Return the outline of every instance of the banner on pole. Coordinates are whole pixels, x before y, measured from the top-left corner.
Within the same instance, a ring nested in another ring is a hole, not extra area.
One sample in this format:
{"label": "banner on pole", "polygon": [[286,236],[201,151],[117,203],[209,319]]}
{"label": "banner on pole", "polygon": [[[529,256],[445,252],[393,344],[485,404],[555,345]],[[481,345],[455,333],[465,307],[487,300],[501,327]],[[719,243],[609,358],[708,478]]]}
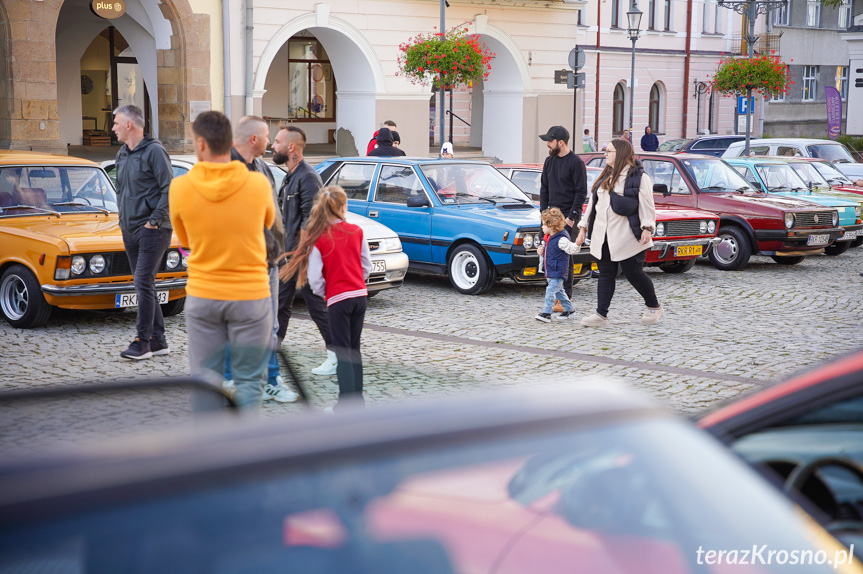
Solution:
{"label": "banner on pole", "polygon": [[841,97],[839,91],[833,86],[825,86],[826,97],[828,132],[828,136],[831,140],[835,140],[839,136],[841,131],[842,105]]}

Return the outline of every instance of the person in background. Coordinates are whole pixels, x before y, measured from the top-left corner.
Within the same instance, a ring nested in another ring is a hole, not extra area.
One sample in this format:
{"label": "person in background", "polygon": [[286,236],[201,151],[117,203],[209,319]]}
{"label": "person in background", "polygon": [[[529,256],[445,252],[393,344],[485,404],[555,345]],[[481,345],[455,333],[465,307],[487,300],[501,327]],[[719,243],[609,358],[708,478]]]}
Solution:
{"label": "person in background", "polygon": [[446,159],[450,159],[454,157],[453,148],[452,143],[448,142],[444,142],[442,146],[441,145],[440,157]]}
{"label": "person in background", "polygon": [[583,152],[587,153],[590,152],[595,152],[597,149],[597,145],[594,139],[590,134],[590,129],[584,129],[583,142]]}
{"label": "person in background", "polygon": [[391,130],[391,131],[393,138],[393,146],[398,148],[400,145],[400,136],[398,132],[394,130]]}
{"label": "person in background", "polygon": [[193,124],[194,148],[198,161],[188,173],[173,180],[170,186],[170,205],[171,219],[181,244],[190,248],[185,313],[188,335],[190,373],[220,387],[223,380],[226,346],[231,345],[231,366],[236,387],[234,400],[241,408],[259,407],[268,360],[272,351],[273,319],[265,237],[262,230],[273,225],[276,215],[270,182],[263,174],[251,171],[241,162],[231,160],[232,131],[230,121],[222,112],[208,111],[199,115]]}
{"label": "person in background", "polygon": [[313,292],[325,298],[328,309],[329,323],[338,360],[339,397],[337,407],[350,400],[363,404],[363,370],[360,344],[367,299],[366,279],[371,271],[370,253],[362,228],[344,221],[347,211],[347,196],[340,186],[332,186],[323,189],[314,203],[307,226],[302,230],[297,248],[284,256],[289,257],[289,263],[279,272],[282,281],[293,280],[300,286],[309,284]]}
{"label": "person in background", "polygon": [[640,145],[642,150],[648,152],[653,152],[658,150],[659,145],[659,141],[656,135],[652,131],[650,126],[646,126],[644,135],[642,136]]}
{"label": "person in background", "polygon": [[391,130],[385,127],[379,130],[377,138],[378,143],[378,147],[372,150],[367,156],[386,157],[406,156],[405,152],[393,145],[393,138]]}
{"label": "person in background", "polygon": [[[378,145],[377,139],[380,130],[374,132],[373,136],[369,142],[367,146],[367,155],[371,155],[372,149],[373,151]],[[397,126],[395,122],[391,120],[387,120],[383,122],[382,127],[385,127],[393,131],[397,129]]]}
{"label": "person in background", "polygon": [[625,129],[622,135],[622,139],[626,140],[627,142],[631,143],[631,137],[629,129]]}
{"label": "person in background", "polygon": [[124,359],[140,360],[169,353],[162,311],[157,299],[155,279],[172,237],[171,220],[169,214],[169,189],[173,176],[173,169],[167,152],[159,141],[144,133],[144,116],[141,109],[133,105],[125,105],[115,110],[113,130],[123,144],[116,156],[117,187],[119,222],[125,250],[131,269],[138,302],[136,328],[136,338],[120,355]]}

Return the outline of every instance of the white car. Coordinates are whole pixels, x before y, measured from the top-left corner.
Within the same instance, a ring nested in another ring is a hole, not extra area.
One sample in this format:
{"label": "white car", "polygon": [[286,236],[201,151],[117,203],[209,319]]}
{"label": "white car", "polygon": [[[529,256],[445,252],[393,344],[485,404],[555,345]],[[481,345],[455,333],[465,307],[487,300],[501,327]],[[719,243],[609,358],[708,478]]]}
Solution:
{"label": "white car", "polygon": [[[396,233],[385,225],[363,216],[349,212],[345,220],[362,228],[369,246],[372,263],[372,271],[366,282],[370,298],[383,290],[399,287],[403,285],[408,266],[408,256],[403,252],[401,243]],[[193,167],[194,162],[171,157],[174,177],[187,173]],[[284,169],[271,163],[267,163],[275,180],[277,190],[286,176]],[[115,160],[108,160],[100,164],[116,186]]]}
{"label": "white car", "polygon": [[[750,139],[750,155],[761,156],[797,156],[817,158],[826,160],[836,165],[839,170],[852,179],[858,179],[863,176],[863,164],[858,164],[847,148],[839,142],[821,139],[793,138],[762,138],[764,139]],[[740,157],[744,155],[745,141],[732,143],[723,154],[723,158]]]}

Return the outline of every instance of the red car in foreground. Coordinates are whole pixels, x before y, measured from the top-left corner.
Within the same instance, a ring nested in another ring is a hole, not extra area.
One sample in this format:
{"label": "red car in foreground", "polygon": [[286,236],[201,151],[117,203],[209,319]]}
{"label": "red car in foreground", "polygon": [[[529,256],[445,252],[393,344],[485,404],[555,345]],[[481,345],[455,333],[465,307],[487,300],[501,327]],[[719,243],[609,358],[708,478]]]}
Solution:
{"label": "red car in foreground", "polygon": [[[699,256],[705,254],[711,246],[719,242],[716,235],[719,224],[719,217],[713,213],[692,209],[675,209],[656,204],[656,232],[654,238],[654,247],[647,252],[645,266],[656,266],[668,273],[682,273],[691,269]],[[542,164],[505,164],[494,166],[520,187],[535,203],[539,204],[539,193]],[[585,209],[590,196],[590,190],[602,170],[596,167],[587,167],[588,191]]]}

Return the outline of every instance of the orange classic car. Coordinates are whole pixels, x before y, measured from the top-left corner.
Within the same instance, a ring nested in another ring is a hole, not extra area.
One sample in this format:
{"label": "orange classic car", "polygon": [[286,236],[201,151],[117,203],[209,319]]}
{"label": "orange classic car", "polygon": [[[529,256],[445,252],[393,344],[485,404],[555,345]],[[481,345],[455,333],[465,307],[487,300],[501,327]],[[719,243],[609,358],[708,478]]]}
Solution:
{"label": "orange classic car", "polygon": [[[119,309],[136,306],[137,302],[129,262],[125,252],[118,220],[117,199],[113,186],[100,166],[88,160],[64,156],[2,150],[0,154],[0,311],[9,324],[18,328],[39,327],[47,322],[54,307],[70,309]],[[157,276],[157,291],[164,315],[181,313],[185,303],[186,263],[175,235]]]}

